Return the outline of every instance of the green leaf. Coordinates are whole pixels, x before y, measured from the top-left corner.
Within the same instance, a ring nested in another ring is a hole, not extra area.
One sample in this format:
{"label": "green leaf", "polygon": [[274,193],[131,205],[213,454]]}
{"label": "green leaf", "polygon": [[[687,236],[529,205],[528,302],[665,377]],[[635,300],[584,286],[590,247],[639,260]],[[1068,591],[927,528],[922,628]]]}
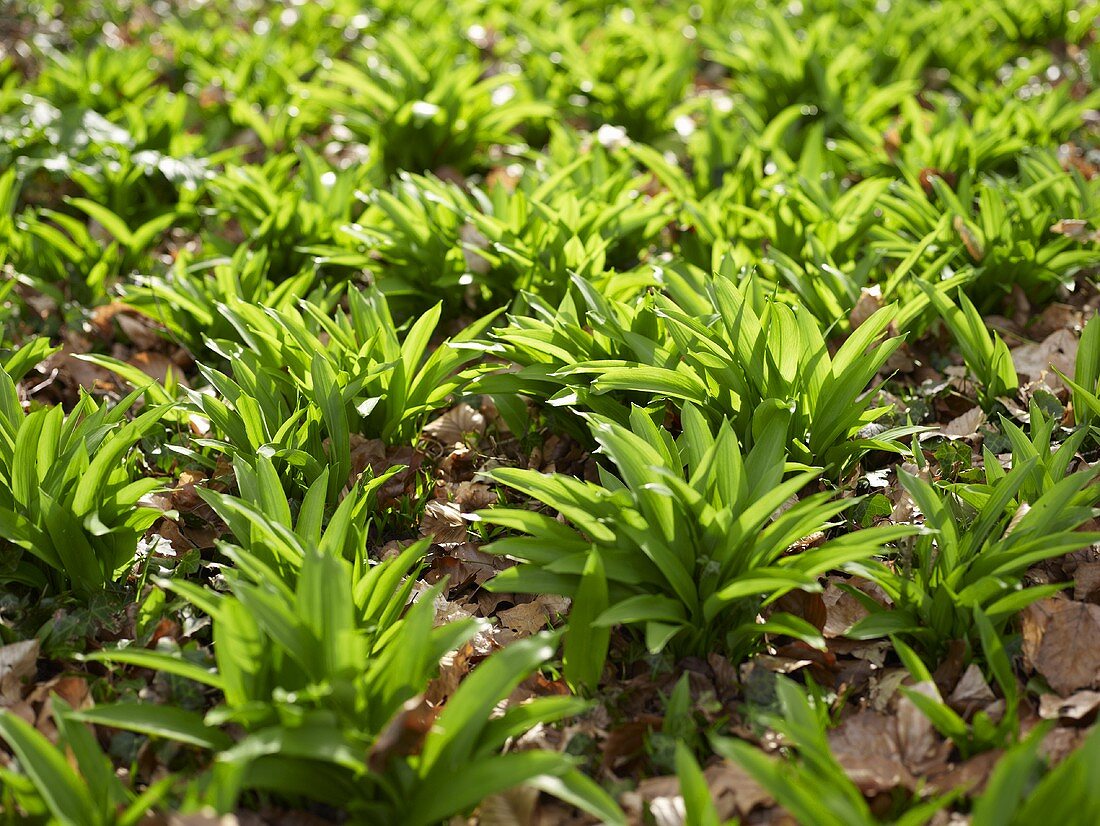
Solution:
{"label": "green leaf", "polygon": [[463,814],[485,798],[543,776],[556,776],[564,774],[572,768],[572,760],[564,754],[547,751],[527,751],[516,753],[484,757],[462,766],[460,770],[434,771],[425,782],[425,789],[431,792],[416,796],[400,821],[411,826],[432,826],[453,816]]}
{"label": "green leaf", "polygon": [[610,640],[610,628],[596,625],[596,621],[608,607],[608,588],[603,563],[598,551],[593,549],[589,554],[579,585],[574,595],[569,617],[569,625],[564,637],[563,646],[564,676],[574,689],[584,686],[594,691],[598,686]]}
{"label": "green leaf", "polygon": [[51,814],[61,823],[79,826],[98,826],[106,821],[94,814],[99,810],[88,788],[70,766],[61,752],[33,727],[15,714],[5,710],[0,710],[0,735],[7,743],[19,760],[21,768],[33,782],[36,790],[46,804]]}
{"label": "green leaf", "polygon": [[146,703],[123,702],[111,705],[102,705],[83,711],[73,713],[73,719],[81,721],[140,733],[150,736],[163,738],[209,750],[220,751],[232,745],[232,738],[220,731],[204,724],[199,714],[176,707]]}
{"label": "green leaf", "polygon": [[111,662],[135,666],[164,672],[222,690],[223,682],[219,674],[203,666],[185,659],[180,656],[154,650],[139,648],[104,649],[79,656],[82,660],[96,662]]}
{"label": "green leaf", "polygon": [[720,820],[706,780],[689,748],[682,742],[677,742],[675,749],[675,764],[685,808],[684,826],[719,826]]}
{"label": "green leaf", "polygon": [[486,660],[467,676],[453,696],[448,701],[423,746],[420,763],[422,776],[435,771],[438,763],[444,773],[453,771],[471,758],[479,734],[496,704],[510,693],[532,671],[550,658],[554,653],[557,636],[543,632],[510,645]]}

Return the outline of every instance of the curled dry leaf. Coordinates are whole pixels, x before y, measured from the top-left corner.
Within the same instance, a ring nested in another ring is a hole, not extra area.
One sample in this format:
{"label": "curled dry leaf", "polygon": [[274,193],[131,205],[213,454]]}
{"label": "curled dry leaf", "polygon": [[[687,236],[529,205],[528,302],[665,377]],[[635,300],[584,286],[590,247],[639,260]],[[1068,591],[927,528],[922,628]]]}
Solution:
{"label": "curled dry leaf", "polygon": [[1100,707],[1100,692],[1088,690],[1077,692],[1066,698],[1053,694],[1044,694],[1040,696],[1039,711],[1039,716],[1044,719],[1053,720],[1057,719],[1080,720],[1090,715]]}
{"label": "curled dry leaf", "polygon": [[481,482],[464,481],[459,483],[452,491],[454,501],[461,509],[463,513],[471,513],[494,504],[498,501],[498,497],[488,484]]}
{"label": "curled dry leaf", "polygon": [[984,257],[984,250],[980,241],[967,225],[964,219],[960,215],[956,215],[953,220],[953,225],[972,260],[979,264]]}
{"label": "curled dry leaf", "polygon": [[434,501],[428,503],[420,523],[420,536],[431,536],[434,543],[444,545],[457,544],[465,541],[467,533],[467,524],[458,506],[453,503]]}
{"label": "curled dry leaf", "polygon": [[1080,243],[1095,243],[1100,242],[1100,229],[1091,232],[1088,221],[1077,219],[1061,219],[1049,228],[1051,233],[1063,235]]}
{"label": "curled dry leaf", "polygon": [[424,427],[423,432],[424,437],[445,445],[451,445],[469,440],[471,436],[475,437],[484,435],[486,427],[486,420],[483,414],[463,402],[457,405]]}

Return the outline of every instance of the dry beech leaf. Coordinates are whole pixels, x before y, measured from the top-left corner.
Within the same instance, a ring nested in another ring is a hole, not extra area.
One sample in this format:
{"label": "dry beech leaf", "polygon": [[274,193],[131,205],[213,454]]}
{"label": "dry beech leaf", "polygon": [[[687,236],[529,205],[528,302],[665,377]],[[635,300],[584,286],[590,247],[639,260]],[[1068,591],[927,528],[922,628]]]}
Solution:
{"label": "dry beech leaf", "polygon": [[987,705],[995,700],[995,696],[985,679],[979,666],[972,662],[957,683],[948,700],[951,707],[964,716]]}
{"label": "dry beech leaf", "polygon": [[899,787],[913,788],[915,780],[903,762],[897,741],[896,726],[892,717],[870,711],[862,711],[844,720],[836,729],[829,732],[830,749],[851,780],[866,794],[873,795],[894,790]]}
{"label": "dry beech leaf", "polygon": [[524,603],[500,612],[496,615],[503,626],[513,631],[520,637],[526,637],[545,629],[549,620],[548,612],[540,603],[534,602]]}
{"label": "dry beech leaf", "polygon": [[167,822],[168,826],[239,826],[239,820],[235,814],[218,815],[210,811],[183,815],[179,814],[169,814]]}
{"label": "dry beech leaf", "polygon": [[1079,601],[1096,602],[1100,595],[1100,562],[1083,562],[1078,565],[1074,572],[1073,578],[1074,584],[1074,599]]}
{"label": "dry beech leaf", "polygon": [[467,524],[460,510],[456,504],[436,501],[431,501],[426,507],[420,525],[420,532],[422,536],[431,536],[434,543],[443,545],[463,543],[467,535]]}
{"label": "dry beech leaf", "polygon": [[[960,764],[951,766],[945,771],[939,772],[929,778],[929,792],[947,794],[958,788],[966,790],[971,794],[977,794],[982,791],[995,765],[1004,753],[999,750],[990,750],[976,755]],[[945,822],[961,826],[969,826],[969,819],[960,821],[952,820]]]}
{"label": "dry beech leaf", "polygon": [[835,638],[842,637],[854,624],[867,616],[869,612],[856,598],[830,581],[821,596],[826,612],[822,632],[825,638]]}
{"label": "dry beech leaf", "polygon": [[0,705],[8,705],[19,701],[22,697],[23,683],[36,673],[36,666],[39,649],[39,642],[36,638],[13,643],[0,648]]}
{"label": "dry beech leaf", "polygon": [[1100,707],[1100,692],[1094,691],[1079,691],[1066,698],[1053,694],[1044,694],[1040,696],[1039,713],[1040,718],[1051,720],[1058,719],[1081,720]]}
{"label": "dry beech leaf", "polygon": [[[923,776],[944,765],[952,748],[950,741],[946,741],[941,738],[929,718],[906,695],[901,695],[898,701],[896,717],[898,743],[902,759],[906,766],[914,775]],[[933,682],[921,682],[911,687],[912,692],[920,693],[941,702],[940,693]]]}
{"label": "dry beech leaf", "polygon": [[708,768],[703,772],[721,818],[725,819],[733,817],[736,812],[745,818],[754,808],[773,804],[772,798],[750,775],[739,766],[726,761]]}
{"label": "dry beech leaf", "polygon": [[1064,697],[1084,688],[1100,688],[1100,647],[1095,643],[1100,637],[1100,606],[1063,599],[1048,598],[1028,607],[1022,614],[1023,652],[1025,662],[1041,674],[1054,691]]}
{"label": "dry beech leaf", "polygon": [[487,483],[474,481],[465,481],[459,483],[452,491],[454,501],[461,509],[463,513],[471,513],[494,504],[498,501],[498,496]]}
{"label": "dry beech leaf", "polygon": [[151,350],[164,345],[164,337],[160,334],[158,326],[146,316],[124,311],[117,313],[114,317],[123,333],[135,347],[145,350]]}
{"label": "dry beech leaf", "polygon": [[[952,743],[940,738],[931,723],[907,697],[898,699],[896,714],[892,715],[863,710],[849,717],[828,734],[831,751],[853,782],[866,794],[875,795],[899,788],[915,789],[919,782],[916,777],[947,769],[947,759],[953,747]],[[933,683],[922,683],[912,687],[916,691],[939,697]]]}
{"label": "dry beech leaf", "polygon": [[[757,806],[769,806],[774,804],[773,799],[753,778],[738,765],[724,760],[705,769],[704,776],[721,820],[725,821],[736,816],[747,817]],[[638,785],[637,793],[642,800],[648,804],[652,813],[655,803],[665,814],[669,813],[669,803],[682,802],[679,779],[674,776],[660,776],[642,780]],[[660,805],[656,801],[670,801]]]}
{"label": "dry beech leaf", "polygon": [[163,385],[165,383],[170,372],[179,386],[190,387],[180,367],[162,353],[154,351],[137,352],[127,360],[129,364],[139,369],[144,373]]}
{"label": "dry beech leaf", "polygon": [[653,819],[655,826],[685,826],[686,808],[682,795],[656,797],[650,802],[649,812]]}
{"label": "dry beech leaf", "polygon": [[451,445],[461,442],[465,442],[471,435],[480,436],[484,434],[486,427],[485,417],[478,411],[464,403],[456,406],[425,426],[422,434],[427,438],[445,445]]}
{"label": "dry beech leaf", "polygon": [[949,439],[967,439],[978,435],[978,430],[986,421],[986,416],[980,407],[975,407],[947,423],[939,433]]}
{"label": "dry beech leaf", "polygon": [[1060,234],[1082,243],[1094,242],[1100,235],[1100,230],[1094,233],[1089,231],[1089,225],[1088,221],[1077,219],[1061,219],[1050,227],[1050,232],[1054,234]]}
{"label": "dry beech leaf", "polygon": [[482,801],[477,810],[479,826],[529,826],[535,822],[535,809],[539,794],[538,790],[529,786],[520,786],[489,797]]}
{"label": "dry beech leaf", "polygon": [[1049,335],[1042,342],[1022,345],[1011,351],[1013,363],[1017,372],[1032,382],[1042,381],[1051,389],[1057,391],[1065,385],[1053,370],[1052,366],[1068,375],[1072,375],[1079,342],[1072,332],[1066,329],[1059,329]]}
{"label": "dry beech leaf", "polygon": [[478,250],[485,250],[489,248],[492,242],[472,224],[466,221],[459,229],[459,236],[462,242],[462,252],[467,269],[476,274],[483,275],[491,269],[490,261],[478,253]]}
{"label": "dry beech leaf", "polygon": [[417,696],[407,700],[382,731],[369,753],[368,764],[372,770],[380,773],[384,772],[391,759],[417,753],[435,721],[436,710],[426,702],[423,696]]}
{"label": "dry beech leaf", "polygon": [[381,439],[367,439],[359,434],[352,434],[350,440],[350,448],[352,467],[351,475],[356,476],[364,472],[367,468],[383,462],[386,456],[386,445]]}

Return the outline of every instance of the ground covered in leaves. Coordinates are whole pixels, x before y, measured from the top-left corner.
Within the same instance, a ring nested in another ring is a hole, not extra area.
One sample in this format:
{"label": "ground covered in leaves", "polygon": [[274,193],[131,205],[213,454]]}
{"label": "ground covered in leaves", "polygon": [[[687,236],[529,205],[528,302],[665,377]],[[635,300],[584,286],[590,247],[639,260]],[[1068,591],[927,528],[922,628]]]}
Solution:
{"label": "ground covered in leaves", "polygon": [[0,14],[0,810],[4,822],[115,823],[850,824],[1100,823],[1100,485],[1100,292],[1100,49],[1094,0],[855,0],[648,2],[249,0],[8,2]]}

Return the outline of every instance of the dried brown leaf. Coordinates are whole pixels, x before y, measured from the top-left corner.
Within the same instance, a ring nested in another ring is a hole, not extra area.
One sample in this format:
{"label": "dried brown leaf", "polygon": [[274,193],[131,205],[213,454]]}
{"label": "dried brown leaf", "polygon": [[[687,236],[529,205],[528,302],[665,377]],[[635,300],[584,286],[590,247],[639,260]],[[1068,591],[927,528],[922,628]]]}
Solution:
{"label": "dried brown leaf", "polygon": [[424,427],[423,432],[424,437],[448,446],[456,443],[469,441],[470,437],[477,437],[485,434],[486,420],[483,414],[463,402],[455,406]]}
{"label": "dried brown leaf", "polygon": [[503,626],[513,631],[520,637],[526,637],[545,629],[550,619],[547,609],[536,600],[518,605],[500,612],[496,615]]}
{"label": "dried brown leaf", "polygon": [[0,705],[11,705],[22,699],[23,684],[36,673],[36,666],[39,649],[39,642],[36,638],[17,642],[0,647]]}
{"label": "dried brown leaf", "polygon": [[960,678],[948,700],[949,705],[960,714],[967,716],[977,710],[984,707],[996,699],[979,666],[975,663],[971,663]]}
{"label": "dried brown leaf", "polygon": [[980,407],[975,407],[947,423],[940,431],[940,435],[950,439],[968,439],[978,435],[979,428],[986,422],[986,415]]}
{"label": "dried brown leaf", "polygon": [[1025,661],[1043,676],[1054,691],[1065,696],[1084,688],[1100,688],[1100,647],[1095,643],[1100,637],[1100,606],[1063,599],[1048,598],[1030,606],[1022,613],[1023,651]]}
{"label": "dried brown leaf", "polygon": [[467,532],[467,524],[458,506],[453,503],[434,501],[428,503],[420,523],[420,536],[430,536],[435,544],[448,545],[461,543],[466,540]]}
{"label": "dried brown leaf", "polygon": [[1050,720],[1059,719],[1080,720],[1092,714],[1100,705],[1100,692],[1087,690],[1077,692],[1066,698],[1053,694],[1044,694],[1040,696],[1039,713],[1040,718]]}
{"label": "dried brown leaf", "polygon": [[1050,334],[1041,342],[1023,345],[1012,350],[1011,354],[1016,371],[1031,382],[1042,382],[1055,391],[1062,389],[1064,384],[1052,368],[1056,368],[1068,375],[1072,375],[1079,341],[1069,329],[1059,329]]}
{"label": "dried brown leaf", "polygon": [[529,826],[536,822],[535,809],[539,794],[538,790],[529,786],[520,786],[486,798],[478,807],[478,826]]}

